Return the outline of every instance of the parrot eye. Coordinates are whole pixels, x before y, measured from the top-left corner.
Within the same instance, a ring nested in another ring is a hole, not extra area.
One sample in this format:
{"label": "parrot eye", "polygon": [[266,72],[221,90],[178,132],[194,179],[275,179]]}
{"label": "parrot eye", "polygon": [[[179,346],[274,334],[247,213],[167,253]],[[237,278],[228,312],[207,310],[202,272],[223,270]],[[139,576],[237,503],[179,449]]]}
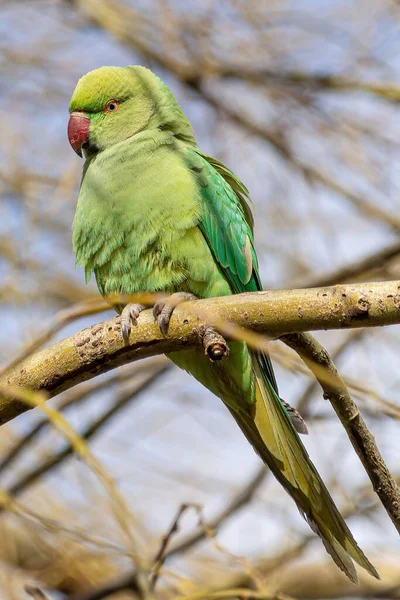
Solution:
{"label": "parrot eye", "polygon": [[116,112],[118,109],[120,104],[118,101],[114,100],[109,100],[111,101],[108,101],[104,108],[105,112],[110,112],[108,113]]}

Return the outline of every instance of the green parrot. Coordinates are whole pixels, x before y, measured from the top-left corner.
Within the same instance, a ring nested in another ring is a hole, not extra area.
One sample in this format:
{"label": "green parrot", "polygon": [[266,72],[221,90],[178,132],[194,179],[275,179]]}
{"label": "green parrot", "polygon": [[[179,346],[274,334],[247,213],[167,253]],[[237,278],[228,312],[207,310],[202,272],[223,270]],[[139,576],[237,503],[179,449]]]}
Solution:
{"label": "green parrot", "polygon": [[[253,238],[253,220],[249,205],[248,190],[234,173],[217,160],[206,155],[197,146],[192,129],[171,91],[152,71],[140,66],[103,67],[88,73],[80,79],[71,98],[68,137],[73,148],[81,157],[84,150],[85,161],[73,229],[73,246],[77,265],[84,267],[87,281],[93,272],[102,296],[154,292],[170,297],[155,305],[153,311],[163,333],[167,332],[169,319],[176,303],[194,297],[213,297],[262,290]],[[230,357],[218,362],[211,362],[204,354],[203,347],[169,354],[170,360],[191,374],[224,402],[249,442],[292,498],[314,532],[320,536],[326,549],[340,569],[355,583],[359,580],[351,558],[375,577],[379,575],[357,544],[310,459],[297,431],[306,433],[305,424],[297,412],[280,399],[270,359],[266,353],[249,349],[244,342],[229,342]],[[128,304],[116,309],[121,313],[122,334],[126,340],[144,305]]]}

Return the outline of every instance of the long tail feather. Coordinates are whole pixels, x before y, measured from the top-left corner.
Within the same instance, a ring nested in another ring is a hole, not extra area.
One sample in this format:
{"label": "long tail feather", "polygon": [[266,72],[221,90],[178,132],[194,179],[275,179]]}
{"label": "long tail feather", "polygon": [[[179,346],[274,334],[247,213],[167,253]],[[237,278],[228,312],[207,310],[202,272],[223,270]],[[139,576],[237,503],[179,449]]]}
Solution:
{"label": "long tail feather", "polygon": [[355,561],[373,576],[379,579],[379,575],[356,542],[307,453],[284,405],[271,384],[267,374],[264,370],[262,358],[254,354],[253,359],[253,367],[256,380],[256,400],[252,414],[241,411],[230,410],[249,442],[297,504],[298,508],[312,528],[321,538],[327,551],[341,570],[347,575],[352,582],[357,583],[357,575],[351,559]]}

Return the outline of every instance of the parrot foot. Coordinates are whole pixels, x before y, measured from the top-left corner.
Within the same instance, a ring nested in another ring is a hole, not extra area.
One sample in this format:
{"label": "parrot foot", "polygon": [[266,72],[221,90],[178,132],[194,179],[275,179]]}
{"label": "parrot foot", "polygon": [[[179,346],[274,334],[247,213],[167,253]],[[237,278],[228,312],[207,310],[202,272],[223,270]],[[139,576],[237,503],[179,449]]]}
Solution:
{"label": "parrot foot", "polygon": [[137,319],[140,313],[147,308],[145,305],[134,303],[128,303],[123,309],[121,313],[121,330],[124,341],[127,345],[129,342],[129,337],[131,330],[131,326],[137,326]]}
{"label": "parrot foot", "polygon": [[162,334],[166,336],[168,332],[169,322],[174,310],[177,305],[183,302],[197,299],[197,297],[191,293],[181,292],[177,292],[164,299],[157,302],[156,303],[153,308],[153,315],[158,324]]}
{"label": "parrot foot", "polygon": [[229,348],[227,343],[223,337],[211,326],[205,326],[200,329],[199,333],[204,347],[205,353],[209,357],[212,362],[218,361],[225,357],[229,356]]}

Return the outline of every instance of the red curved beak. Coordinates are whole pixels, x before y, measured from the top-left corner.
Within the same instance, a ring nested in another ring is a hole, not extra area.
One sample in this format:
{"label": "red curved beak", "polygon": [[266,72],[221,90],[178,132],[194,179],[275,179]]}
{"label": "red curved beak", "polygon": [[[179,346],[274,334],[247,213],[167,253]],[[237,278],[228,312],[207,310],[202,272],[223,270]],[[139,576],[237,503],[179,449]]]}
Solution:
{"label": "red curved beak", "polygon": [[71,145],[75,152],[82,158],[82,146],[87,142],[89,137],[90,119],[80,112],[71,113],[68,125],[68,138]]}

